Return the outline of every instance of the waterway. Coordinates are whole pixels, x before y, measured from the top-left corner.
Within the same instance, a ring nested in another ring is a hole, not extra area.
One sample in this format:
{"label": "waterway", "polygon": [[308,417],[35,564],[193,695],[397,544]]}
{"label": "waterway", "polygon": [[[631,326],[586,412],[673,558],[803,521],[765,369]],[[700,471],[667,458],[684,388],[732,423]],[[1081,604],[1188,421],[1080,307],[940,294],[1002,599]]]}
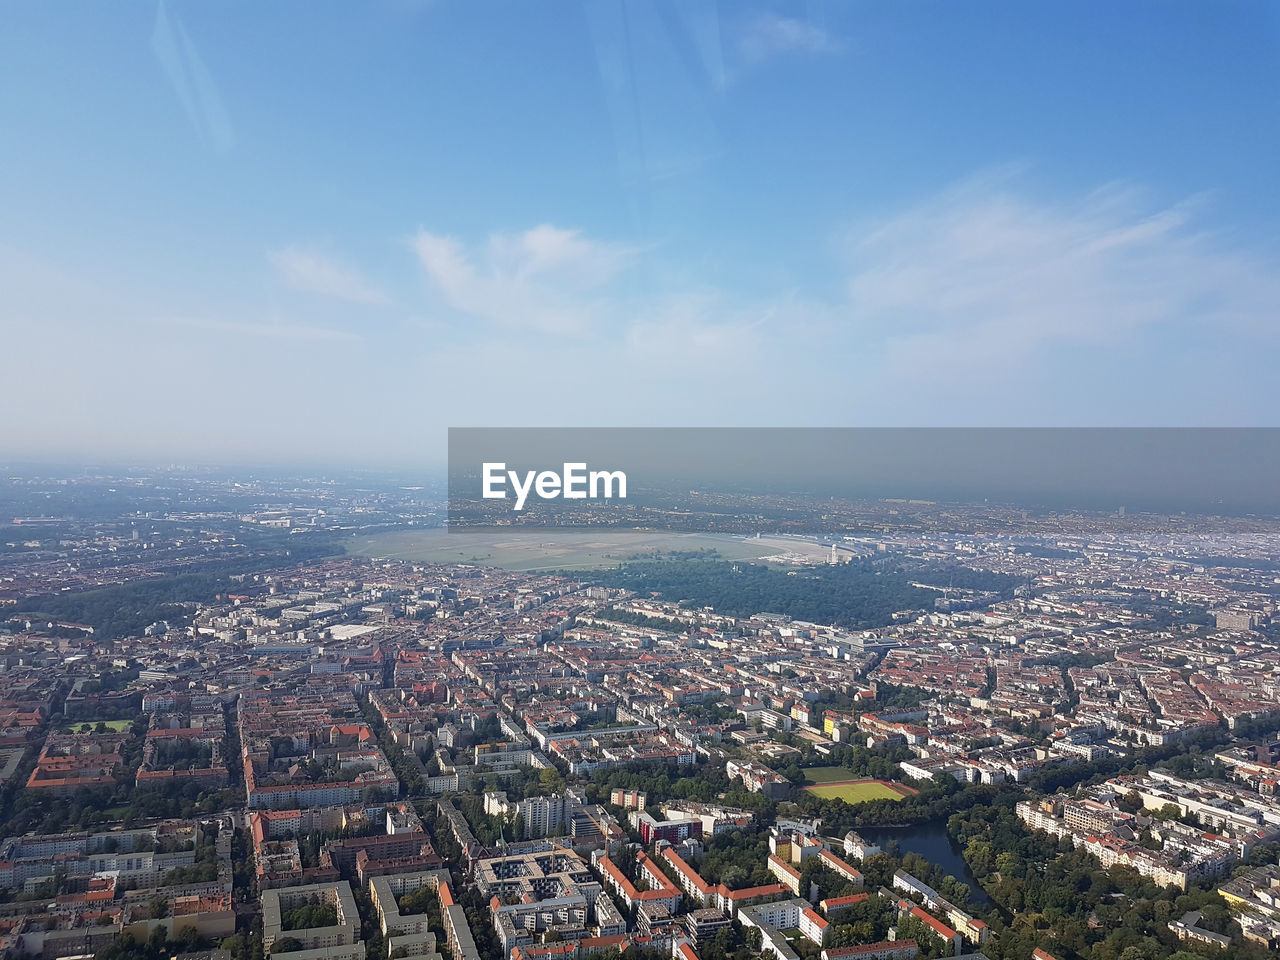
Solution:
{"label": "waterway", "polygon": [[952,841],[947,832],[945,821],[938,820],[923,824],[906,827],[867,827],[856,830],[862,837],[885,848],[891,842],[897,842],[901,853],[914,852],[942,868],[948,873],[965,882],[971,890],[970,903],[977,905],[989,905],[991,901],[962,857],[961,848]]}

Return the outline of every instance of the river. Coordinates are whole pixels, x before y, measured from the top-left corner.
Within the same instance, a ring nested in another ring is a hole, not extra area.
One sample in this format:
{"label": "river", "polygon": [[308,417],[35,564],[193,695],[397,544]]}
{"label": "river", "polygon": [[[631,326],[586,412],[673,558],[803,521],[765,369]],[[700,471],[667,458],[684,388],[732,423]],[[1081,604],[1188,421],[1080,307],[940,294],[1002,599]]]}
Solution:
{"label": "river", "polygon": [[948,873],[966,882],[971,891],[970,902],[976,905],[988,905],[991,901],[963,859],[960,847],[953,843],[946,830],[945,821],[938,820],[914,826],[904,827],[872,827],[858,828],[856,832],[870,842],[876,843],[883,848],[896,841],[902,853],[913,852],[941,867]]}

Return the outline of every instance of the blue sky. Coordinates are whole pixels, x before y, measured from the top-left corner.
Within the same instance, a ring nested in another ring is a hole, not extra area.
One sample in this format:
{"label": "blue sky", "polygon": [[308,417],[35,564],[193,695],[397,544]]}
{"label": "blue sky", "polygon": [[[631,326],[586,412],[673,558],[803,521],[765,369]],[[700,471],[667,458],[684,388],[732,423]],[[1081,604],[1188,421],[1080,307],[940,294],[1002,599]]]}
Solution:
{"label": "blue sky", "polygon": [[447,425],[1275,425],[1280,393],[1276,369],[1280,244],[1280,9],[1270,3],[990,3],[466,2],[391,0],[379,3],[7,3],[0,14],[0,319],[7,385],[0,393],[0,457],[394,464],[437,461]]}

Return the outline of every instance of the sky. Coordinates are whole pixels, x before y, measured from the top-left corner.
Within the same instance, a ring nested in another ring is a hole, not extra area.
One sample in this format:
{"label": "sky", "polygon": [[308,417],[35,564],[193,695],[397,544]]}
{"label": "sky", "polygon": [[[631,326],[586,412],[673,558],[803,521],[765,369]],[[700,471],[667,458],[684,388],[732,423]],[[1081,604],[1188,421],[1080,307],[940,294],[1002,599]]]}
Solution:
{"label": "sky", "polygon": [[0,459],[385,466],[439,464],[449,426],[1280,426],[1280,7],[1269,2],[754,3],[683,0],[500,2],[409,0],[114,4],[9,0],[0,18]]}

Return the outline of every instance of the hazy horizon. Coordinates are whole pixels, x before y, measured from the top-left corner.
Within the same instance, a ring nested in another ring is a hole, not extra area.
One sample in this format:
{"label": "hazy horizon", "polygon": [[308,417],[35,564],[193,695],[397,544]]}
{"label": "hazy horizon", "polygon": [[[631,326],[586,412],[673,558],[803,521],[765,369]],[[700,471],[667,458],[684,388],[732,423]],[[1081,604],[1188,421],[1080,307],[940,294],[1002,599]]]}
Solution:
{"label": "hazy horizon", "polygon": [[[74,463],[24,463],[0,461],[0,472],[11,478],[141,478],[279,482],[320,481],[351,487],[415,489],[449,498],[449,515],[492,524],[479,493],[480,467],[491,460],[523,473],[580,461],[595,469],[624,470],[631,493],[616,522],[633,523],[626,515],[631,505],[659,507],[689,498],[695,512],[716,502],[705,497],[826,498],[853,500],[911,499],[949,503],[981,503],[1066,509],[1280,515],[1280,496],[1273,479],[1280,471],[1280,429],[1174,429],[755,428],[481,429],[450,430],[449,467],[406,467],[389,464],[128,462]],[[593,504],[579,503],[586,523],[610,522]],[[561,500],[553,526],[562,526],[575,510]]]}

